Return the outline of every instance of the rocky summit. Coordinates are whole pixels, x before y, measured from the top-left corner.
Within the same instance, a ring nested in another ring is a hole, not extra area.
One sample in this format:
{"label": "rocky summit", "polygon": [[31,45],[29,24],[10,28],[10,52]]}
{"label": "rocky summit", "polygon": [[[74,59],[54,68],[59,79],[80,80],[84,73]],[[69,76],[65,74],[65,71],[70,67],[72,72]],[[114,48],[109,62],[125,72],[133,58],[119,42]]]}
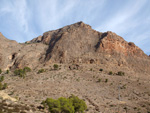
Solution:
{"label": "rocky summit", "polygon": [[[72,94],[84,100],[88,108],[84,106],[86,113],[128,113],[126,112],[133,113],[150,113],[150,91],[149,87],[150,83],[150,57],[147,55],[138,47],[132,42],[127,42],[120,36],[110,31],[104,32],[100,32],[93,29],[88,25],[82,22],[78,22],[59,29],[46,32],[44,34],[24,43],[17,43],[16,41],[5,38],[1,32],[0,35],[0,104],[0,112],[10,112],[19,113],[23,112],[28,113],[45,113],[52,112],[52,108],[46,109],[41,104],[47,98],[57,99],[61,97],[65,97],[64,101],[69,98]],[[55,108],[55,110],[61,111],[62,107],[61,109]],[[73,113],[74,111],[66,113]],[[15,102],[11,101],[12,98]],[[76,108],[71,106],[70,108]],[[51,100],[51,102],[55,100]]]}

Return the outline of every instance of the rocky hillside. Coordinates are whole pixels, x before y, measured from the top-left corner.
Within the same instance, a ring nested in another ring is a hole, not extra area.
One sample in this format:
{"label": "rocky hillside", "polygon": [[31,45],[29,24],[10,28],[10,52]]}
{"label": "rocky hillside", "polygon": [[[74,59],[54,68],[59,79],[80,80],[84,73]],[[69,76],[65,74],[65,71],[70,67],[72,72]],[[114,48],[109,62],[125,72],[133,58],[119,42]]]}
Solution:
{"label": "rocky hillside", "polygon": [[79,22],[74,24],[66,26],[57,30],[49,31],[44,33],[43,35],[33,39],[33,40],[29,41],[24,44],[18,44],[17,42],[8,40],[1,33],[0,38],[0,62],[1,66],[0,68],[10,69],[17,68],[21,68],[24,66],[29,66],[33,68],[34,68],[42,64],[44,65],[48,65],[52,63],[71,63],[100,64],[108,65],[111,67],[118,66],[116,67],[124,66],[130,69],[141,72],[150,72],[149,67],[150,69],[150,60],[148,56],[138,47],[134,44],[135,43],[125,41],[123,38],[114,33],[109,31],[104,33],[102,33],[92,29],[89,25],[83,23],[83,22]]}
{"label": "rocky hillside", "polygon": [[42,44],[29,44],[31,45],[25,44],[20,44],[15,41],[10,40],[6,39],[0,32],[0,68],[4,70],[17,68],[21,68],[25,66],[36,67],[40,62],[44,62],[42,61],[41,61],[43,56],[47,53],[44,52],[47,50],[47,46],[46,45],[41,43]]}
{"label": "rocky hillside", "polygon": [[[40,103],[48,98],[57,99],[61,97],[69,98],[72,94],[84,100],[87,106],[85,113],[134,113],[150,113],[150,64],[150,57],[148,56],[138,47],[134,43],[125,41],[123,38],[110,31],[103,33],[93,30],[90,26],[81,22],[73,24],[57,30],[49,31],[38,37],[30,41],[23,43],[18,43],[15,41],[10,40],[6,38],[0,33],[0,104],[0,112],[12,113],[49,113],[48,109],[44,109],[44,106]],[[17,68],[24,69],[22,70],[14,70]]]}

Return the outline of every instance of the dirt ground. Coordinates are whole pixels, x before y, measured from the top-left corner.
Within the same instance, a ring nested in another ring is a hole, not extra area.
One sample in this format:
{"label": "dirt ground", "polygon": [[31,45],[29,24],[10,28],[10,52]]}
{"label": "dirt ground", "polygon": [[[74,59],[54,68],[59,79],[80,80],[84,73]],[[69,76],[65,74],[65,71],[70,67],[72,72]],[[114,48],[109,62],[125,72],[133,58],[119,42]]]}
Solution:
{"label": "dirt ground", "polygon": [[[13,97],[19,100],[17,102],[36,107],[41,105],[40,103],[47,98],[54,98],[56,99],[60,97],[69,97],[72,93],[85,101],[88,107],[85,113],[150,113],[150,75],[145,73],[146,74],[138,74],[128,69],[121,68],[119,69],[112,68],[112,69],[98,65],[91,64],[87,65],[79,65],[79,69],[69,69],[69,65],[59,64],[59,70],[54,70],[52,65],[35,69],[28,73],[24,79],[14,75],[12,71],[10,74],[4,74],[5,78],[4,82],[8,83],[8,88],[4,91],[12,97]],[[124,71],[126,75],[120,76],[115,74],[109,75],[109,71],[116,73],[119,71]],[[37,71],[42,68],[46,69],[46,72],[38,74]],[[43,111],[34,111],[38,113]],[[99,71],[99,69],[103,69],[103,71]]]}

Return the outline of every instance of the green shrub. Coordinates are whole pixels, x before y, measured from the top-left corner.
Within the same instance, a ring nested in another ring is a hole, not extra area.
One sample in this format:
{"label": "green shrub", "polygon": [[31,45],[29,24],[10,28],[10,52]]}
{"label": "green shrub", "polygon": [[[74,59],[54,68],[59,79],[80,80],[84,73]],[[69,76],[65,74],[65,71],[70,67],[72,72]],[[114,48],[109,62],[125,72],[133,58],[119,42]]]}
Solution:
{"label": "green shrub", "polygon": [[76,112],[83,113],[85,109],[86,111],[87,107],[84,101],[73,95],[68,98],[61,97],[56,100],[51,98],[48,98],[44,101],[42,103],[44,107],[48,106],[50,112],[53,113],[74,113]]}
{"label": "green shrub", "polygon": [[3,90],[7,88],[8,87],[7,83],[2,84],[0,81],[0,90]]}
{"label": "green shrub", "polygon": [[4,79],[4,76],[0,76],[0,81],[1,83]]}
{"label": "green shrub", "polygon": [[7,83],[2,84],[3,80],[4,80],[4,76],[0,76],[0,90],[3,90],[7,88]]}
{"label": "green shrub", "polygon": [[108,79],[105,79],[105,83],[109,82],[108,81]]}
{"label": "green shrub", "polygon": [[74,108],[75,112],[78,112],[81,113],[79,112],[83,113],[85,109],[86,111],[87,107],[87,106],[85,102],[77,97],[78,96],[71,95],[73,96],[71,96],[68,98],[72,101]]}
{"label": "green shrub", "polygon": [[97,82],[101,82],[101,81],[100,77]]}
{"label": "green shrub", "polygon": [[55,71],[56,70],[57,70],[59,66],[56,64],[53,65]]}
{"label": "green shrub", "polygon": [[14,71],[14,74],[20,76],[18,77],[22,77],[25,78],[26,72],[26,71],[22,69],[18,69]]}
{"label": "green shrub", "polygon": [[4,89],[3,88],[3,85],[0,81],[0,90]]}
{"label": "green shrub", "polygon": [[9,74],[9,70],[6,70],[6,74]]}
{"label": "green shrub", "polygon": [[125,74],[124,72],[120,71],[117,73],[117,75],[122,76],[126,75]]}
{"label": "green shrub", "polygon": [[111,71],[110,70],[109,75],[112,75],[114,73]]}
{"label": "green shrub", "polygon": [[24,67],[23,71],[24,70],[26,72],[31,72],[31,69],[28,67]]}
{"label": "green shrub", "polygon": [[3,89],[6,89],[8,87],[7,83],[4,83],[3,85]]}
{"label": "green shrub", "polygon": [[45,72],[45,69],[40,69],[39,71],[38,69],[38,74]]}
{"label": "green shrub", "polygon": [[102,69],[98,70],[102,72],[104,70]]}
{"label": "green shrub", "polygon": [[2,71],[0,68],[0,73],[1,75]]}

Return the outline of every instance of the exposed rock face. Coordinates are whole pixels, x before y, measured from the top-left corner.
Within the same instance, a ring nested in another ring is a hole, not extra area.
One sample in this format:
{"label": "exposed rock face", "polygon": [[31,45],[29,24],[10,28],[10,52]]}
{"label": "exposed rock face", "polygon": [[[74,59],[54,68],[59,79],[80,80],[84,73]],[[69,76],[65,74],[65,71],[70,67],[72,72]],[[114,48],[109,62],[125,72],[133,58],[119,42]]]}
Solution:
{"label": "exposed rock face", "polygon": [[[26,42],[26,44],[20,44],[11,41],[11,44],[10,43],[9,46],[11,45],[11,50],[11,54],[3,55],[5,52],[0,52],[0,55],[1,64],[2,64],[7,61],[5,57],[4,59],[6,60],[2,60],[4,56],[8,56],[11,61],[13,58],[13,63],[12,61],[6,64],[12,65],[11,66],[15,65],[15,67],[22,67],[26,65],[28,65],[32,67],[35,67],[40,64],[44,63],[48,64],[53,63],[75,63],[104,64],[112,66],[126,66],[130,68],[132,67],[136,67],[135,70],[139,70],[140,69],[144,71],[149,71],[150,65],[150,61],[147,55],[139,48],[133,43],[131,42],[127,42],[121,37],[110,31],[103,33],[93,30],[89,25],[82,23],[84,22],[79,22],[74,24],[73,24],[62,28],[57,30],[49,31],[43,34],[43,36],[40,36],[30,41]],[[10,47],[5,47],[0,47],[0,51],[1,51],[1,48],[4,50]],[[2,40],[8,40],[3,38],[2,38]],[[4,44],[5,46],[8,44]]]}
{"label": "exposed rock face", "polygon": [[[71,63],[95,63],[100,64],[98,63],[105,64],[114,64],[118,66],[122,66],[124,65],[128,66],[139,65],[143,65],[144,67],[149,67],[149,63],[146,63],[147,61],[148,56],[138,47],[133,43],[131,42],[127,42],[121,37],[112,32],[109,31],[104,33],[99,32],[92,29],[91,26],[87,25],[82,22],[79,22],[72,25],[66,26],[62,28],[57,30],[51,31],[45,33],[41,36],[30,41],[30,43],[41,42],[45,44],[49,45],[49,50],[48,48],[45,60],[50,62]],[[145,68],[141,69],[145,70]]]}
{"label": "exposed rock face", "polygon": [[121,55],[137,57],[146,58],[147,56],[144,52],[133,43],[131,42],[127,42],[121,37],[109,31],[104,33],[98,32],[92,29],[91,28],[90,26],[85,24],[83,22],[79,22],[72,25],[56,30],[47,32],[42,35],[44,36],[40,36],[30,41],[33,42],[41,42],[49,45],[49,48],[47,52],[47,59],[52,59],[56,61],[57,61],[63,58],[67,60],[69,56],[70,57],[80,57],[85,55],[88,54],[94,55],[102,53],[106,53],[111,55],[116,54],[121,54]]}
{"label": "exposed rock face", "polygon": [[38,64],[42,61],[42,57],[44,58],[43,56],[45,55],[45,51],[47,48],[48,47],[44,44],[20,44],[15,41],[9,40],[5,38],[1,33],[0,36],[0,68],[4,70],[18,68],[22,68],[26,66],[30,66],[31,68],[34,67],[38,66]]}

